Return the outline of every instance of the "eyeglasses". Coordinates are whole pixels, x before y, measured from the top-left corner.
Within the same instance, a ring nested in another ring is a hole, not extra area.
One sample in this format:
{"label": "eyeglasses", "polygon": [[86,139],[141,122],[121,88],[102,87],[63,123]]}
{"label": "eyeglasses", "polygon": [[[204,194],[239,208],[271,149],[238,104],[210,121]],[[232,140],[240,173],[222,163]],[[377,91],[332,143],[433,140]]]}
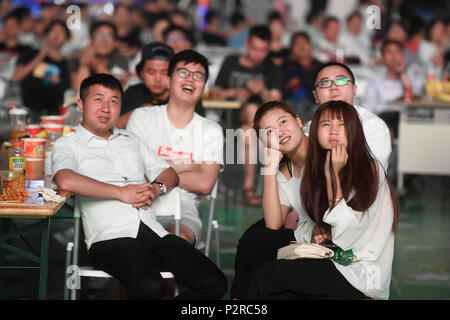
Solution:
{"label": "eyeglasses", "polygon": [[205,77],[205,76],[202,72],[198,71],[191,71],[185,68],[180,68],[176,70],[178,76],[182,78],[188,78],[192,72],[193,78],[194,81],[200,82],[204,81]]}
{"label": "eyeglasses", "polygon": [[351,79],[345,78],[338,78],[334,80],[323,80],[319,81],[316,85],[316,87],[322,88],[327,88],[331,87],[333,82],[334,82],[336,86],[342,86],[347,85],[348,82],[354,83]]}

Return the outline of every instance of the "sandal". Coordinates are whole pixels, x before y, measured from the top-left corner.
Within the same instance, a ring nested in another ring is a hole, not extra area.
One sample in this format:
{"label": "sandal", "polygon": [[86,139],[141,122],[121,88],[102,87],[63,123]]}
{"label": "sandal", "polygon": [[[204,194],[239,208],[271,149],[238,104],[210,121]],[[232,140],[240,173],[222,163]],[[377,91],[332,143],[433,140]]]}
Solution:
{"label": "sandal", "polygon": [[260,198],[256,196],[256,195],[253,189],[251,188],[247,189],[244,189],[244,202],[249,205],[259,206],[261,203],[262,202]]}

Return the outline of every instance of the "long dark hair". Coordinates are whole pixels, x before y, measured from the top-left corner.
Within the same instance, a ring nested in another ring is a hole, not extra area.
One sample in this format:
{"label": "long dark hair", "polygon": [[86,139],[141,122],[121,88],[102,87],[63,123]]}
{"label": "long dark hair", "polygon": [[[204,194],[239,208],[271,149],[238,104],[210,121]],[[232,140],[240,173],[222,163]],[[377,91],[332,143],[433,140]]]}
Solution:
{"label": "long dark hair", "polygon": [[[353,210],[364,212],[373,204],[377,196],[379,185],[379,178],[378,167],[365,138],[361,122],[354,107],[343,101],[330,101],[319,106],[314,115],[310,127],[308,153],[301,185],[301,198],[308,215],[314,220],[321,230],[331,228],[326,224],[322,222],[323,216],[329,206],[324,168],[327,151],[320,146],[318,139],[318,123],[321,116],[329,111],[331,118],[343,120],[348,143],[347,147],[348,159],[346,164],[339,173],[343,197]],[[398,199],[386,175],[386,178],[390,189],[394,212],[394,220],[392,228],[396,230],[398,222]],[[336,197],[336,183],[332,165],[330,165],[330,173],[334,200]]]}

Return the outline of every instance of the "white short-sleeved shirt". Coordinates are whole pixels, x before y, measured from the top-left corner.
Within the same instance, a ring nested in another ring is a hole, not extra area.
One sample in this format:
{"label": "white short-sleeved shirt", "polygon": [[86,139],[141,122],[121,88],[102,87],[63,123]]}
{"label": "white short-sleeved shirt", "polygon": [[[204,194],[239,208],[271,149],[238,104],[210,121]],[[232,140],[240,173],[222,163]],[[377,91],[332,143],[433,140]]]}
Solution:
{"label": "white short-sleeved shirt", "polygon": [[[181,129],[176,128],[171,124],[167,114],[167,105],[144,107],[134,110],[128,121],[126,129],[138,136],[162,159],[167,160],[180,160],[185,159],[192,160],[196,163],[208,162],[223,165],[223,133],[220,125],[195,113],[191,121],[185,128]],[[180,191],[180,197],[182,201],[189,200],[197,201],[197,195],[184,189],[178,188]]]}
{"label": "white short-sleeved shirt", "polygon": [[333,261],[336,267],[349,282],[356,288],[368,296],[378,299],[388,299],[391,279],[394,250],[393,213],[392,199],[384,170],[378,162],[379,182],[379,187],[377,196],[374,202],[366,212],[354,211],[343,198],[336,207],[325,212],[323,221],[331,225],[332,237],[334,243],[344,250],[352,249],[358,261],[346,266],[341,265]]}
{"label": "white short-sleeved shirt", "polygon": [[[169,167],[167,163],[163,161],[136,136],[124,130],[114,128],[111,136],[106,140],[95,135],[79,125],[76,131],[57,140],[53,146],[52,159],[52,167],[54,174],[63,169],[68,169],[74,172],[102,182],[120,186],[145,183],[147,179],[152,182],[161,172]],[[169,233],[156,221],[156,216],[150,206],[147,210],[139,210],[131,205],[115,199],[110,199],[79,196],[84,231],[88,249],[95,242],[124,237],[136,238],[141,221],[161,237]]]}

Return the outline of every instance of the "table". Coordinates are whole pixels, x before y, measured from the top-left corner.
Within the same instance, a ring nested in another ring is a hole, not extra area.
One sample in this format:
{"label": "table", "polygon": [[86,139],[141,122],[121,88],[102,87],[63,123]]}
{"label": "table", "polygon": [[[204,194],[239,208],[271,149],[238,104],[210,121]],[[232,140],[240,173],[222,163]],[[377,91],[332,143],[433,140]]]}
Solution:
{"label": "table", "polygon": [[[38,193],[32,193],[30,199],[27,199],[23,202],[0,203],[0,217],[2,224],[0,231],[0,247],[10,252],[26,258],[38,264],[40,267],[20,266],[0,266],[0,269],[39,269],[39,288],[38,299],[42,300],[46,299],[47,293],[48,261],[49,232],[50,228],[50,218],[63,206],[64,202],[56,203],[43,200],[43,198],[38,196]],[[40,255],[23,250],[6,243],[7,240],[19,235],[31,251],[32,249],[25,238],[25,234],[37,228],[40,229]],[[43,185],[43,180],[26,181],[26,187],[27,191],[32,191],[39,190]],[[13,219],[29,219],[38,220],[19,228],[14,225]],[[57,193],[67,199],[72,195],[66,191],[61,191]],[[10,231],[5,227],[13,226],[14,230]]]}
{"label": "table", "polygon": [[233,128],[233,123],[232,112],[230,111],[240,109],[241,105],[240,101],[229,100],[207,99],[203,99],[202,102],[204,108],[207,109],[218,109],[227,110],[226,117],[226,125],[229,129]]}
{"label": "table", "polygon": [[397,187],[399,191],[403,190],[404,184],[403,178],[404,174],[421,174],[444,175],[450,175],[450,145],[449,141],[450,133],[450,103],[439,102],[433,100],[423,99],[418,101],[406,102],[395,102],[395,104],[405,106],[400,114],[398,142]]}

